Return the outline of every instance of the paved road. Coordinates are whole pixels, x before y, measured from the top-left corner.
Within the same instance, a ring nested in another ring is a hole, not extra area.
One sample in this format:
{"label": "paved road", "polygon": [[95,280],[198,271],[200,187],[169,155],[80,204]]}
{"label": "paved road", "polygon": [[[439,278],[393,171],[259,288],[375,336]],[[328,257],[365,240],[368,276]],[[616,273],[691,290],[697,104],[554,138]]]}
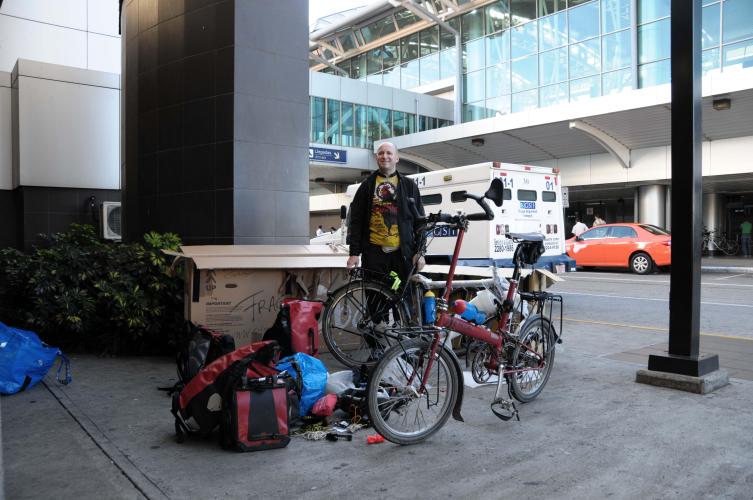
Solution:
{"label": "paved road", "polygon": [[[664,330],[668,329],[669,291],[669,273],[642,276],[621,272],[579,272],[565,275],[565,281],[554,286],[551,290],[561,294],[566,298],[566,318],[623,324]],[[703,274],[702,278],[701,333],[708,334],[743,337],[753,339],[753,330],[750,326],[750,319],[753,314],[753,275]]]}

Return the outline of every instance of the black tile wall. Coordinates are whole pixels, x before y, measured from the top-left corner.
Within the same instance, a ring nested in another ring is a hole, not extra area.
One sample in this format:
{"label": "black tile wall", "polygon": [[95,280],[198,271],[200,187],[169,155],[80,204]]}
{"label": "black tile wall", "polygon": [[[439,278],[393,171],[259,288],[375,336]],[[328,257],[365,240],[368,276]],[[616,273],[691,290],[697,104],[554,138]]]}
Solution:
{"label": "black tile wall", "polygon": [[0,190],[0,248],[11,247],[18,248],[20,245],[18,233],[18,227],[17,220],[18,216],[17,203],[17,191],[5,190]]}

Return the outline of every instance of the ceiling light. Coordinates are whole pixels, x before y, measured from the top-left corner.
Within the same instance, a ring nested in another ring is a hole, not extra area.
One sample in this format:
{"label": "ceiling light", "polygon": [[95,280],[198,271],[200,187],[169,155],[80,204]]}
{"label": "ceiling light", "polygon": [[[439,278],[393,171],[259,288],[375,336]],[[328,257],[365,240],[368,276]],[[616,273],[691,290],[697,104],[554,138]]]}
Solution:
{"label": "ceiling light", "polygon": [[731,108],[731,99],[729,98],[720,98],[718,99],[714,99],[712,103],[713,108],[716,110],[727,110]]}

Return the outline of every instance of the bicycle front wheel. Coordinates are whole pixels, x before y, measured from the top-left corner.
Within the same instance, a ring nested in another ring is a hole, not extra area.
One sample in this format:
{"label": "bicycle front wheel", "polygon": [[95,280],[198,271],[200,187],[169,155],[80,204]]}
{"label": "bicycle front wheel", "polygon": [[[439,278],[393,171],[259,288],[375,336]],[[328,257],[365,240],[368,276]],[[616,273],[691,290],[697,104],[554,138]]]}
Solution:
{"label": "bicycle front wheel", "polygon": [[442,427],[450,416],[458,395],[459,380],[451,355],[440,346],[428,372],[426,370],[430,355],[431,342],[420,339],[405,340],[387,351],[372,372],[369,382],[367,395],[369,414],[372,423],[377,432],[393,443],[404,445],[414,444],[423,441]]}
{"label": "bicycle front wheel", "polygon": [[514,349],[511,365],[513,372],[509,376],[513,396],[519,401],[524,403],[532,400],[538,396],[543,389],[551,373],[554,361],[556,336],[554,329],[549,320],[537,314],[528,318],[524,324],[520,336],[520,344]]}
{"label": "bicycle front wheel", "polygon": [[351,368],[359,368],[364,365],[369,367],[375,365],[383,352],[396,342],[395,335],[390,333],[390,329],[408,325],[409,316],[397,297],[390,289],[379,283],[359,280],[350,283],[335,291],[327,302],[322,315],[322,331],[323,339],[330,352],[338,361]]}

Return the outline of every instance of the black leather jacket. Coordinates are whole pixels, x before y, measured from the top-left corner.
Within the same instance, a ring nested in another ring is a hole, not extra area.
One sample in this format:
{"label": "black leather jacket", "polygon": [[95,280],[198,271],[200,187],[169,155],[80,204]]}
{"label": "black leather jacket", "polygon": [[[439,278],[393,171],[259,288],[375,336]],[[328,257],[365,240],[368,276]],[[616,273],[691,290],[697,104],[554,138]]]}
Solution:
{"label": "black leather jacket", "polygon": [[[408,199],[413,198],[419,214],[423,216],[424,212],[419,189],[413,180],[397,172],[398,178],[398,185],[396,191],[398,214],[398,230],[400,238],[400,250],[403,262],[403,275],[408,273],[412,265],[412,259],[416,252],[415,243],[415,232],[417,224],[409,205]],[[377,170],[361,183],[350,205],[350,221],[348,227],[347,243],[349,244],[349,255],[354,256],[360,255],[369,243],[369,223],[376,178],[379,173]]]}

